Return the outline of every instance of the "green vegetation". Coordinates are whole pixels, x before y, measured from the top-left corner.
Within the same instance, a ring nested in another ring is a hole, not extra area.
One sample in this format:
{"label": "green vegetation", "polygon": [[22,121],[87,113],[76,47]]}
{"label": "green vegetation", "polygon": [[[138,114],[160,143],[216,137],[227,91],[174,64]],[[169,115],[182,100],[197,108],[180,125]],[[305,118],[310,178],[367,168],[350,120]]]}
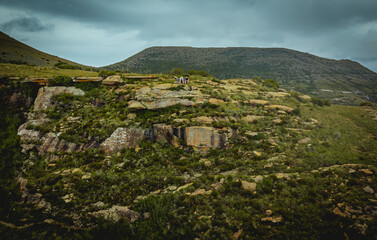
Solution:
{"label": "green vegetation", "polygon": [[[29,113],[31,117],[43,116],[39,123],[31,122],[25,129],[37,131],[44,136],[56,135],[62,146],[63,140],[81,147],[93,144],[93,148],[77,151],[42,151],[43,137],[31,143],[24,139],[21,143],[36,145],[22,153],[19,139],[16,134],[18,126],[25,121],[23,113],[29,109],[10,107],[9,100],[12,93],[19,91],[24,95],[34,97],[37,89],[21,85],[19,81],[4,81],[8,85],[1,89],[1,96],[8,96],[2,103],[1,126],[1,186],[0,231],[4,239],[23,239],[57,238],[67,239],[315,239],[375,239],[377,222],[374,214],[377,200],[373,191],[377,191],[377,148],[377,126],[373,118],[376,110],[373,106],[360,107],[329,105],[317,98],[303,99],[301,93],[282,91],[274,80],[252,79],[218,80],[198,74],[191,77],[189,86],[176,84],[167,74],[156,80],[140,80],[114,86],[107,86],[96,83],[72,83],[85,91],[85,96],[75,96],[65,93],[52,96],[50,109]],[[98,147],[119,127],[152,130],[154,125],[162,123],[173,127],[173,131],[187,134],[184,127],[195,126],[212,127],[222,135],[230,130],[237,134],[227,138],[225,148],[196,148],[180,137],[176,142],[140,140],[136,147],[109,153]],[[184,100],[196,101],[195,90],[204,101],[200,103],[184,106],[179,104],[158,109],[131,109],[129,100],[140,101],[143,90],[151,103],[166,93],[169,97],[186,93]],[[127,215],[118,221],[112,221],[104,217],[95,217],[95,213],[104,212],[114,206],[126,206],[139,215],[136,221]],[[59,76],[56,71],[54,81],[58,85],[72,85],[69,77]],[[20,189],[15,177],[27,178],[26,191]],[[146,91],[151,88],[162,89],[159,94]],[[213,97],[219,102],[208,102]]]}

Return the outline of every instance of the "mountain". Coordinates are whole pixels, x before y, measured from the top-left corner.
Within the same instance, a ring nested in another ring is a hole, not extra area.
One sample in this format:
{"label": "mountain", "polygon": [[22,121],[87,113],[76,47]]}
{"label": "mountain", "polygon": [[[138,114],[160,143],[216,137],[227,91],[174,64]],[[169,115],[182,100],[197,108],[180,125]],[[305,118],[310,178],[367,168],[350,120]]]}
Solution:
{"label": "mountain", "polygon": [[356,62],[349,60],[335,60],[318,57],[314,55],[293,50],[278,48],[205,48],[179,47],[151,47],[123,61],[104,67],[111,70],[120,69],[127,69],[134,72],[149,73],[161,73],[170,71],[174,68],[182,68],[187,71],[190,70],[204,70],[208,72],[219,79],[236,78],[247,78],[260,77],[266,79],[272,78],[276,80],[284,87],[327,99],[340,100],[344,97],[351,101],[354,97],[373,101],[377,102],[377,74]]}
{"label": "mountain", "polygon": [[41,66],[55,66],[56,64],[60,64],[60,66],[68,68],[81,68],[86,66],[55,56],[42,52],[14,39],[6,34],[0,31],[0,63],[6,63],[27,64]]}

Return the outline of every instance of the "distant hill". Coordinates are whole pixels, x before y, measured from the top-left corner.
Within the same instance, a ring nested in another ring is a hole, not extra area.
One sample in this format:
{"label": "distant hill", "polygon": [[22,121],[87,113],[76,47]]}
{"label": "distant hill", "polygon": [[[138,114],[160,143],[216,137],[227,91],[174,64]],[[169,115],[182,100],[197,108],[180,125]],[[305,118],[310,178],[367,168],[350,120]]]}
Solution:
{"label": "distant hill", "polygon": [[109,69],[127,69],[133,72],[148,73],[163,73],[171,70],[176,67],[188,70],[204,70],[221,79],[236,78],[246,78],[261,77],[266,79],[271,78],[275,79],[285,88],[292,89],[323,98],[330,98],[336,101],[352,102],[355,98],[368,100],[377,102],[377,74],[356,62],[349,60],[334,60],[323,58],[310,54],[292,50],[279,48],[203,48],[181,47],[151,47],[123,61],[103,67]]}
{"label": "distant hill", "polygon": [[73,67],[71,66],[82,68],[87,68],[87,66],[83,65],[55,56],[42,52],[14,39],[6,34],[0,31],[0,62],[4,63],[27,64],[41,66],[54,66],[59,63],[62,65],[65,64],[65,67]]}

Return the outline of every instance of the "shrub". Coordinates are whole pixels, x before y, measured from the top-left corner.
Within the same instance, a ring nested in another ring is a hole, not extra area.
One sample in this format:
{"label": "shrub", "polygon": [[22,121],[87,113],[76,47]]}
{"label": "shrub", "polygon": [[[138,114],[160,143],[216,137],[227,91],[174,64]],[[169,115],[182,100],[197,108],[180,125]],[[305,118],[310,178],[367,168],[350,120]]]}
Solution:
{"label": "shrub", "polygon": [[364,101],[360,103],[360,106],[366,106],[370,107],[374,105],[370,102],[368,101]]}
{"label": "shrub", "polygon": [[314,97],[312,97],[312,103],[319,106],[324,106],[325,105],[324,100]]}
{"label": "shrub", "polygon": [[173,68],[172,73],[174,75],[184,75],[185,73],[184,69],[182,68]]}
{"label": "shrub", "polygon": [[69,63],[59,62],[54,65],[54,66],[61,69],[80,69],[80,67],[68,64]]}
{"label": "shrub", "polygon": [[278,89],[279,88],[279,84],[273,79],[266,79],[265,81],[264,79],[263,85],[267,87]]}
{"label": "shrub", "polygon": [[51,86],[72,86],[73,84],[73,82],[71,78],[67,76],[58,76],[54,77],[51,81],[50,79],[49,84]]}
{"label": "shrub", "polygon": [[114,75],[117,73],[114,71],[110,71],[102,69],[98,74],[98,76],[105,78],[112,75]]}

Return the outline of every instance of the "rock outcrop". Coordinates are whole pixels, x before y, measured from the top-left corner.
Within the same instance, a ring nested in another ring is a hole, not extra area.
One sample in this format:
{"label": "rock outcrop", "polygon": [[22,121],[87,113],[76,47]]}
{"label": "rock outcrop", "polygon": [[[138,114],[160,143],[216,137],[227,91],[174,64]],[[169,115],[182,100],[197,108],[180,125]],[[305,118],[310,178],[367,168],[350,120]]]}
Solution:
{"label": "rock outcrop", "polygon": [[101,211],[91,213],[93,216],[98,217],[102,217],[107,220],[117,222],[121,219],[124,218],[128,219],[131,223],[136,221],[139,217],[139,213],[135,211],[131,210],[126,206],[121,206],[115,205],[110,208],[106,210],[99,210]]}
{"label": "rock outcrop", "polygon": [[107,85],[115,85],[119,84],[123,82],[123,80],[120,75],[110,75],[112,76],[108,76],[104,81],[103,79],[102,84]]}
{"label": "rock outcrop", "polygon": [[84,91],[80,89],[73,87],[44,87],[39,89],[37,98],[35,99],[34,106],[34,110],[45,110],[52,106],[51,99],[52,97],[59,94],[66,93],[74,95],[78,95],[80,96],[84,95]]}
{"label": "rock outcrop", "polygon": [[225,133],[221,133],[217,130],[212,127],[196,126],[192,126],[194,127],[188,127],[184,130],[186,130],[186,144],[189,146],[197,147],[214,148],[224,148],[227,143],[227,136]]}
{"label": "rock outcrop", "polygon": [[117,128],[111,135],[111,136],[104,141],[100,146],[107,154],[110,154],[119,151],[124,148],[133,148],[137,147],[137,143],[140,141],[145,139],[145,130],[138,128]]}
{"label": "rock outcrop", "polygon": [[129,108],[134,110],[145,109],[153,110],[167,107],[179,104],[185,106],[195,106],[204,103],[204,100],[200,91],[192,89],[177,89],[176,85],[170,84],[162,84],[152,87],[145,87],[138,90],[135,96],[135,99],[129,102]]}

